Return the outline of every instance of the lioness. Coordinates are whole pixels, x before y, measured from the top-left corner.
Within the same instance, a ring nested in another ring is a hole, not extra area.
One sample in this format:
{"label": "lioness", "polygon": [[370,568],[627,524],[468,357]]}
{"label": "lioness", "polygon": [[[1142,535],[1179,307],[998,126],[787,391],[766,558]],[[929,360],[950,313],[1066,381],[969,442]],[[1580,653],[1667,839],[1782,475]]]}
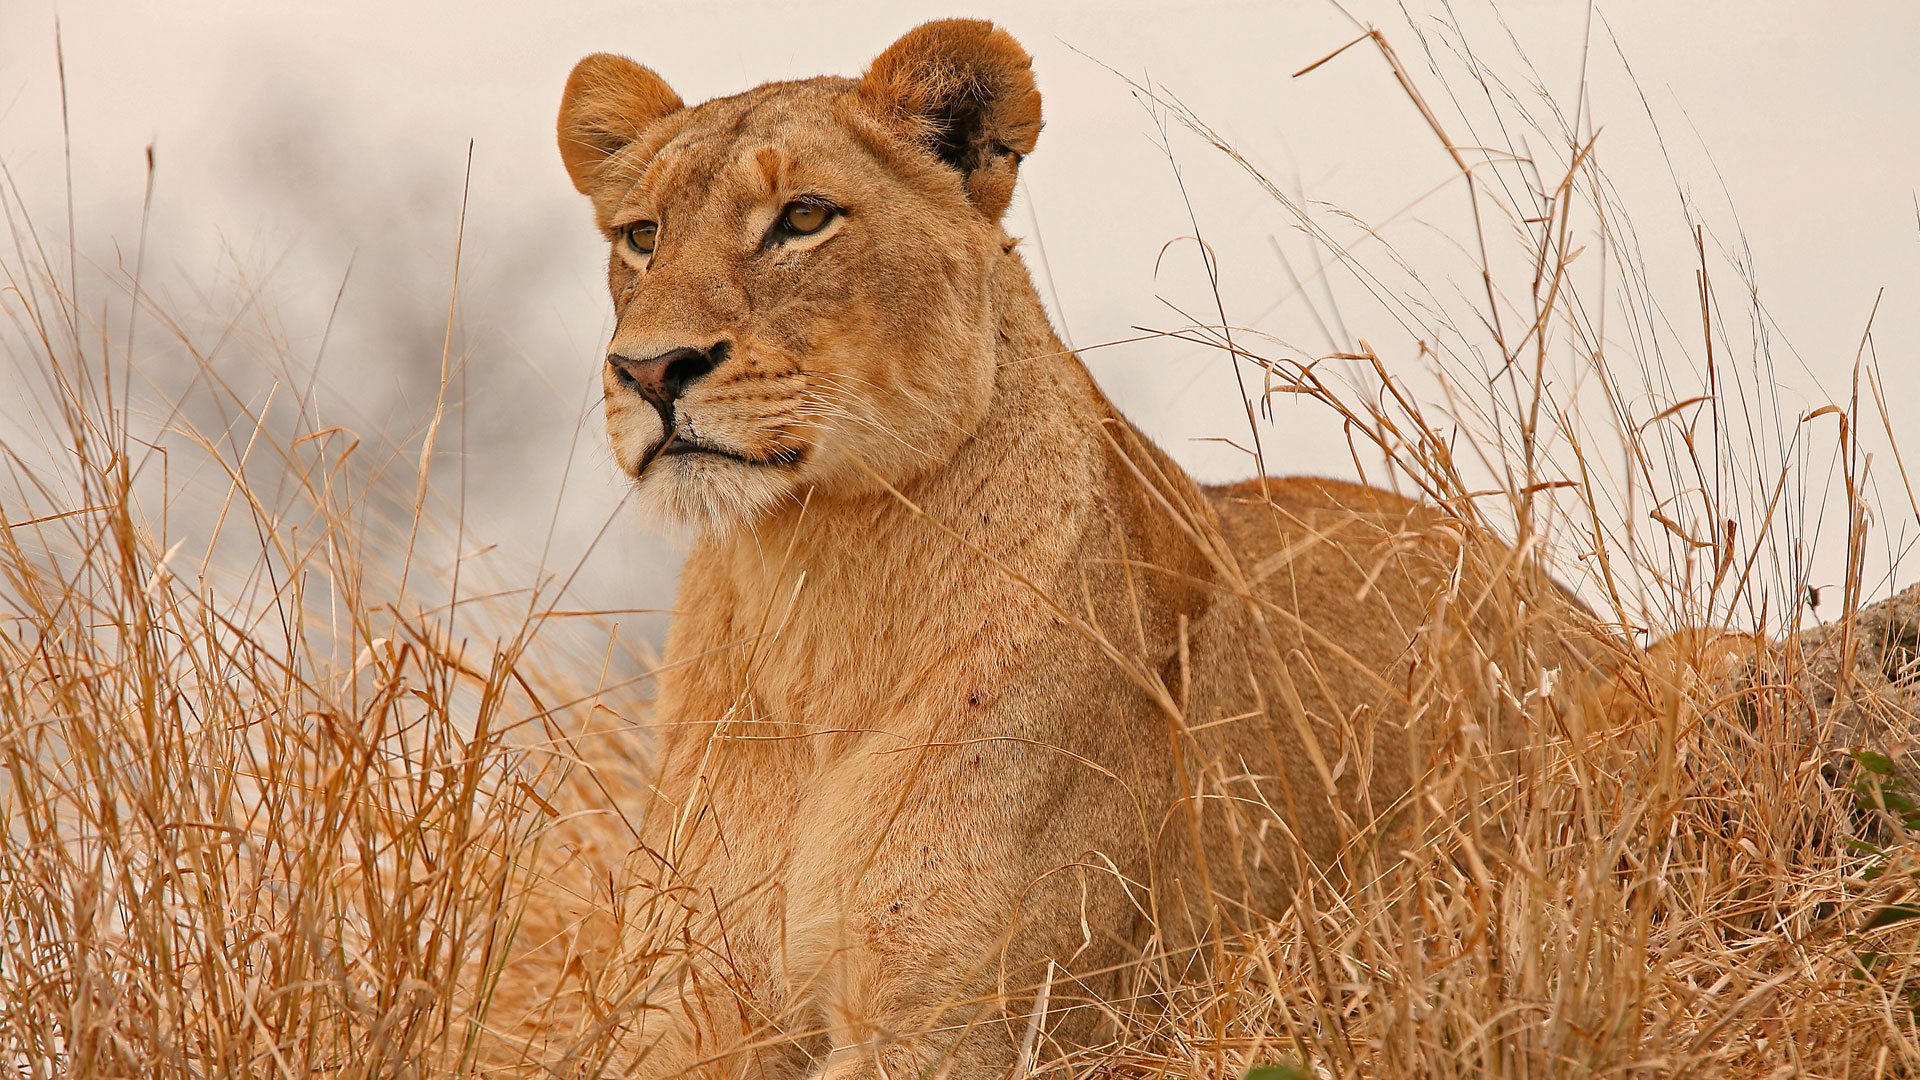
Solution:
{"label": "lioness", "polygon": [[1263,480],[1204,490],[1122,418],[1050,326],[1021,257],[999,222],[1042,125],[1029,55],[991,23],[953,19],[919,26],[884,51],[861,77],[784,81],[689,108],[653,71],[616,55],[587,56],[569,77],[557,121],[561,156],[610,244],[609,285],[618,319],[602,372],[611,452],[649,508],[697,526],[659,679],[659,768],[642,830],[651,884],[682,924],[649,940],[680,942],[630,1011],[636,1077],[1002,1077],[1038,1048],[1087,1045],[1142,954],[1199,963],[1233,931],[1277,912],[1303,876],[1365,873],[1420,777],[1467,743],[1503,745],[1527,711],[1502,680],[1540,636],[1509,616],[1524,566],[1504,550],[1477,548],[1447,515],[1386,492],[1328,480]]}

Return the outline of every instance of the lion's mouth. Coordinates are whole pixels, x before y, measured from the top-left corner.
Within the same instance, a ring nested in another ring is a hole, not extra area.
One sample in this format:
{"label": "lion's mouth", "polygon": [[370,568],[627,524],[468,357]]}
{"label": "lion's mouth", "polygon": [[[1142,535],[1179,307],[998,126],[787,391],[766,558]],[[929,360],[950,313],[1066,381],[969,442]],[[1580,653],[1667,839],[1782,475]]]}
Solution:
{"label": "lion's mouth", "polygon": [[751,456],[723,447],[692,438],[675,430],[670,433],[663,446],[649,457],[669,457],[693,455],[710,455],[752,466],[775,466],[796,464],[802,456],[800,450],[778,449],[764,456]]}

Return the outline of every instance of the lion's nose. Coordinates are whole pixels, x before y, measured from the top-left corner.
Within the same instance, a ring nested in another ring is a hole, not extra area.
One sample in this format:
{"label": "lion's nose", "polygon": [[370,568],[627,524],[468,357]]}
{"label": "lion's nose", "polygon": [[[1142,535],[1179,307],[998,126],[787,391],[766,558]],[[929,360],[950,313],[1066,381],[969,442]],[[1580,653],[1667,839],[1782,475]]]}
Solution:
{"label": "lion's nose", "polygon": [[671,405],[693,383],[706,376],[725,359],[729,349],[728,343],[722,342],[709,349],[680,347],[643,359],[637,359],[616,353],[609,353],[608,360],[620,381],[634,389],[655,406],[661,408]]}

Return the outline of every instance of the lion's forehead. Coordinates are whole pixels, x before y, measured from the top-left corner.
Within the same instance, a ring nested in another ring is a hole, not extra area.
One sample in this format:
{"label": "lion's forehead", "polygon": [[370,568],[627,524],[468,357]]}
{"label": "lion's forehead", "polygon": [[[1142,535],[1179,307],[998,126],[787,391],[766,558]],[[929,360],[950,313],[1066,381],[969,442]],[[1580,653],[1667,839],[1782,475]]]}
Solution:
{"label": "lion's forehead", "polygon": [[866,142],[853,128],[846,102],[858,85],[847,79],[824,78],[768,84],[738,95],[712,100],[686,110],[672,129],[650,146],[634,146],[632,157],[621,164],[631,179],[625,202],[674,198],[705,202],[714,197],[778,193],[793,172],[837,174],[875,164]]}

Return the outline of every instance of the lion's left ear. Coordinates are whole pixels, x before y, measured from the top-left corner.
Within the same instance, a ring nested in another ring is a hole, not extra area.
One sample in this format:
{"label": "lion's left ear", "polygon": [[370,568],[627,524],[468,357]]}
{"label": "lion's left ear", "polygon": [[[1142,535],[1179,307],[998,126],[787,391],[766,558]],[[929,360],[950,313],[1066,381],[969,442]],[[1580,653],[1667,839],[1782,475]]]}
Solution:
{"label": "lion's left ear", "polygon": [[1034,148],[1041,126],[1041,100],[1032,74],[1030,57],[1010,34],[986,21],[955,19],[929,22],[905,34],[874,61],[862,79],[860,93],[904,126],[905,133],[963,176],[966,194],[982,214],[997,221],[1012,199],[1019,160]]}

